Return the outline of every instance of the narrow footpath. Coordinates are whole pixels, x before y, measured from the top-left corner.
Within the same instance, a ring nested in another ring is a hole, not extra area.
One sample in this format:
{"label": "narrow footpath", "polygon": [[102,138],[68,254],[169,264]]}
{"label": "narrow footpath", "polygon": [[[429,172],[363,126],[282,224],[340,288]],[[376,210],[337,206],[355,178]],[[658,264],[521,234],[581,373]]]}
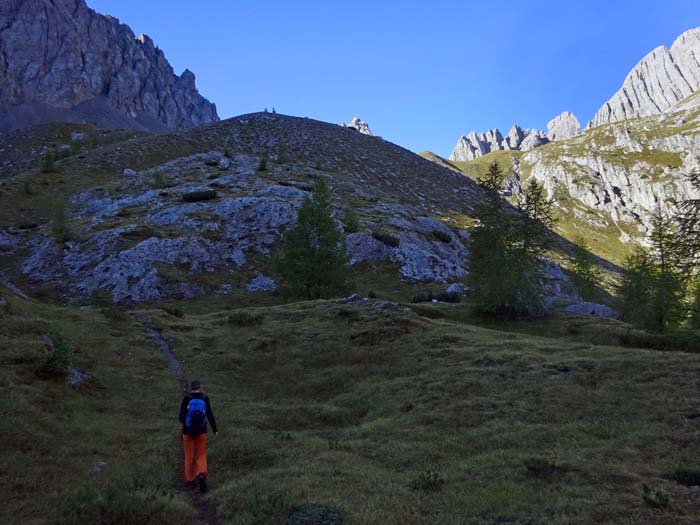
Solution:
{"label": "narrow footpath", "polygon": [[[189,384],[181,365],[173,351],[173,346],[172,342],[165,339],[162,335],[146,317],[140,313],[132,312],[131,315],[134,320],[142,324],[147,335],[160,350],[166,359],[170,368],[174,373],[179,386],[183,394],[187,393]],[[210,503],[209,499],[195,490],[190,492],[193,506],[197,510],[199,518],[198,523],[205,525],[218,525],[220,522],[217,516],[216,507]],[[177,474],[176,479],[181,480],[183,469],[184,471],[182,444],[178,435],[178,440],[180,451],[177,468]]]}

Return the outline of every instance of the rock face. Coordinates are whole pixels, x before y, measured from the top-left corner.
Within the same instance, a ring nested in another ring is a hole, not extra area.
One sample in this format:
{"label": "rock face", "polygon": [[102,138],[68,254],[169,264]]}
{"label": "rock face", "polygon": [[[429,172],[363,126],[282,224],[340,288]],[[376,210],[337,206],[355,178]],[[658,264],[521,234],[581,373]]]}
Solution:
{"label": "rock face", "polygon": [[628,75],[619,91],[597,111],[588,127],[593,127],[637,117],[657,115],[670,110],[697,91],[700,86],[700,27],[687,31],[678,37],[669,49],[662,46],[655,49],[641,60]]}
{"label": "rock face", "polygon": [[578,119],[570,112],[565,112],[552,119],[548,124],[547,140],[551,141],[560,140],[565,140],[574,137],[580,133],[581,129]]}
{"label": "rock face", "polygon": [[469,161],[495,151],[508,150],[515,150],[528,151],[552,141],[567,139],[574,136],[580,132],[580,126],[576,117],[571,112],[564,112],[548,123],[548,133],[538,130],[525,130],[514,124],[504,139],[499,129],[493,129],[483,133],[470,132],[468,135],[460,137],[455,147],[450,155],[448,160],[459,161]]}
{"label": "rock face", "polygon": [[0,132],[52,121],[87,122],[109,127],[119,127],[155,131],[185,130],[218,121],[216,107],[197,93],[194,74],[187,69],[178,77],[159,48],[145,35],[136,37],[129,27],[112,17],[98,14],[87,6],[84,0],[4,0],[0,4]]}
{"label": "rock face", "polygon": [[349,124],[346,124],[344,121],[342,124],[343,127],[355,129],[361,133],[366,135],[373,136],[368,124],[360,119],[359,117],[355,116]]}

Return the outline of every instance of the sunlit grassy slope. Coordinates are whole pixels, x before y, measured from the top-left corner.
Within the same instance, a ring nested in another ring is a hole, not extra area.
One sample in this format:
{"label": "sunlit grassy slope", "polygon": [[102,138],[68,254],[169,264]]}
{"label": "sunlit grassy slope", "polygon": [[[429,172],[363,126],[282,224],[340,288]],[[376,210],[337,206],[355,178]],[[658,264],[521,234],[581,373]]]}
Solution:
{"label": "sunlit grassy slope", "polygon": [[[210,504],[216,508],[221,523],[279,523],[290,508],[308,503],[338,508],[349,523],[695,523],[700,504],[695,492],[670,479],[677,468],[698,468],[698,377],[700,357],[694,353],[628,348],[613,345],[646,344],[640,335],[617,322],[573,317],[485,326],[463,306],[431,305],[426,307],[361,300],[310,302],[256,308],[208,310],[201,303],[180,304],[184,318],[160,309],[141,310],[172,342],[188,376],[201,379],[212,398],[222,432],[210,445]],[[0,377],[5,391],[2,426],[6,446],[1,468],[7,511],[24,523],[78,522],[190,523],[199,521],[194,501],[178,490],[178,386],[161,355],[131,318],[107,317],[97,311],[56,308],[16,299],[3,292],[11,304],[0,308]],[[35,373],[48,356],[44,337],[49,320],[59,324],[77,352],[74,365],[92,374],[87,385],[73,391],[59,378],[39,378]],[[643,484],[670,494],[670,507],[657,510],[642,501]]]}

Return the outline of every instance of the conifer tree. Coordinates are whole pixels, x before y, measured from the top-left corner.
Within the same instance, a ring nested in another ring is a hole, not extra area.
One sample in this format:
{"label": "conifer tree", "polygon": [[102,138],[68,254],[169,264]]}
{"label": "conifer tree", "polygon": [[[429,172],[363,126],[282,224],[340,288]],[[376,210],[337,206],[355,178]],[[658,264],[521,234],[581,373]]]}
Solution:
{"label": "conifer tree", "polygon": [[539,313],[542,309],[542,279],[540,258],[548,246],[549,238],[548,226],[553,222],[552,203],[547,200],[543,188],[533,180],[527,185],[517,209],[509,208],[502,199],[503,172],[497,163],[492,163],[481,181],[482,186],[486,191],[485,201],[474,210],[480,222],[472,232],[470,242],[470,261],[469,288],[475,308],[483,313],[507,316]]}
{"label": "conifer tree", "polygon": [[[698,273],[700,265],[700,199],[690,199],[680,203],[679,207],[680,211],[678,218],[678,242],[683,260],[683,265],[686,272]],[[700,193],[700,171],[696,171],[687,177],[693,187]]]}
{"label": "conifer tree", "polygon": [[347,286],[347,280],[345,244],[332,216],[331,196],[325,179],[321,178],[316,182],[311,196],[306,198],[299,209],[297,222],[285,235],[282,248],[277,257],[276,263],[277,269],[283,280],[281,288],[283,293],[292,297],[309,299],[326,298],[345,293]]}
{"label": "conifer tree", "polygon": [[590,248],[585,239],[581,235],[575,239],[572,255],[573,262],[571,270],[572,272],[572,281],[578,292],[585,300],[595,301],[598,297],[598,293],[597,284],[599,277]]}
{"label": "conifer tree", "polygon": [[671,331],[679,326],[686,317],[686,280],[681,269],[679,247],[673,222],[657,209],[652,219],[652,230],[649,250],[639,249],[627,259],[623,269],[623,275],[618,291],[618,298],[623,319],[646,329],[659,332]]}

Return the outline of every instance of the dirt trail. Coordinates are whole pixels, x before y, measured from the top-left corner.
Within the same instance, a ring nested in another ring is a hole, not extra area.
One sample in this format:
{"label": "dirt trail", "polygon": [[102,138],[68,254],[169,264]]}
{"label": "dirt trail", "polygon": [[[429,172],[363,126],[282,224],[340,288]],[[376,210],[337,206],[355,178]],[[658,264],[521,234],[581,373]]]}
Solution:
{"label": "dirt trail", "polygon": [[[185,375],[181,364],[178,360],[173,351],[173,345],[171,341],[166,340],[158,330],[154,326],[143,314],[132,312],[131,315],[133,319],[142,324],[147,335],[161,351],[167,361],[169,366],[175,375],[180,388],[184,394],[188,391],[188,381]],[[198,523],[205,525],[218,525],[220,522],[217,516],[216,507],[211,504],[208,499],[197,491],[192,491],[191,496],[193,506],[197,510],[199,518]],[[178,470],[177,479],[181,479],[181,474],[183,470],[183,453],[180,449],[178,464]],[[179,438],[177,442],[181,444]]]}

